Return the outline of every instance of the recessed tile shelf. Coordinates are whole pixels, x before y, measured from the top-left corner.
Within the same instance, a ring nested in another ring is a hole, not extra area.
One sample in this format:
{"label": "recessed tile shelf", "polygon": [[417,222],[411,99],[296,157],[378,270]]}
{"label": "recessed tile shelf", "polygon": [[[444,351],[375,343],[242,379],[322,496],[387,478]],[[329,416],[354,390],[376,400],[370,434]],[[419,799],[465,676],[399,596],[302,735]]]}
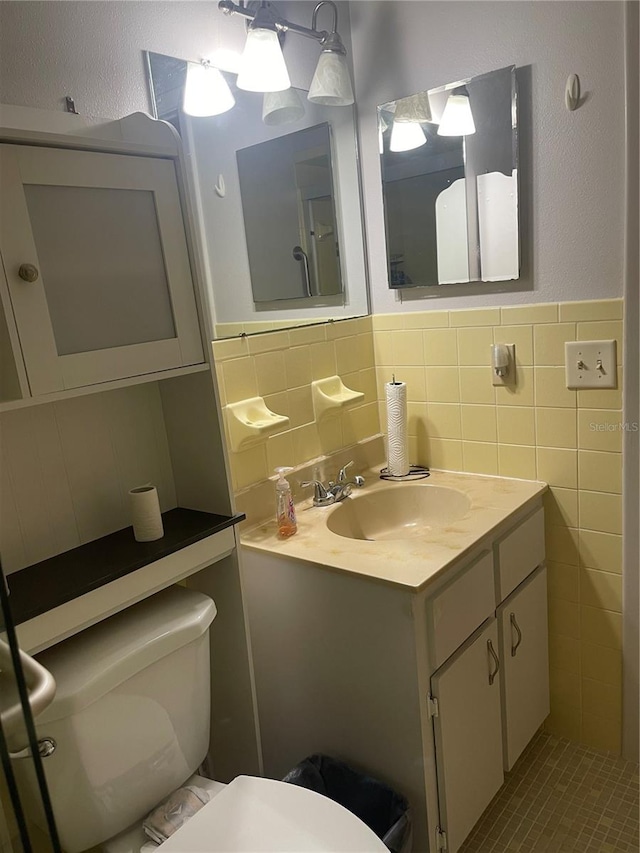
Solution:
{"label": "recessed tile shelf", "polygon": [[23,623],[177,552],[244,520],[244,514],[227,516],[181,508],[175,508],[163,513],[164,537],[153,542],[140,543],[135,541],[132,527],[126,528],[52,557],[7,576],[12,614],[15,624]]}

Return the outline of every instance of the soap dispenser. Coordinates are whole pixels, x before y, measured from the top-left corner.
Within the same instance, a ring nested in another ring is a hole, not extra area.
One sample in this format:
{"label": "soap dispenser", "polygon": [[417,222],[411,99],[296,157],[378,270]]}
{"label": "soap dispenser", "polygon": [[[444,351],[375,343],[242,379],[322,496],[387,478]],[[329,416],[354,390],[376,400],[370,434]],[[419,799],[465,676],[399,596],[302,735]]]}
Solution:
{"label": "soap dispenser", "polygon": [[290,467],[282,467],[274,469],[279,476],[276,486],[276,516],[278,528],[278,535],[282,538],[287,538],[293,535],[297,532],[297,526],[296,517],[291,488],[289,482],[285,479],[284,475],[294,469]]}

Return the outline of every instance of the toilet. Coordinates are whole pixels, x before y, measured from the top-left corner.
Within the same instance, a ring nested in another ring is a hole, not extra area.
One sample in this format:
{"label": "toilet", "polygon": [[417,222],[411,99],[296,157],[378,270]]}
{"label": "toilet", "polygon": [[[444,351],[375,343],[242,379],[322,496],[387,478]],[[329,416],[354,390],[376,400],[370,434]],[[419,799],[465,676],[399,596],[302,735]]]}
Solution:
{"label": "toilet", "polygon": [[[240,776],[227,785],[195,775],[208,752],[210,716],[209,628],[217,612],[213,601],[198,592],[173,586],[41,653],[37,659],[52,673],[58,685],[55,700],[36,720],[37,737],[55,740],[56,750],[43,763],[61,844],[66,853],[79,853],[95,848],[108,853],[131,853],[159,849],[164,853],[291,851],[365,851],[375,853],[388,850],[382,842],[364,823],[337,803],[312,791],[270,779]],[[211,800],[158,848],[142,832],[142,820],[176,788],[191,783],[207,789]],[[34,822],[44,828],[44,816],[37,811],[36,783],[27,762],[17,762],[17,770],[32,793],[30,815]]]}

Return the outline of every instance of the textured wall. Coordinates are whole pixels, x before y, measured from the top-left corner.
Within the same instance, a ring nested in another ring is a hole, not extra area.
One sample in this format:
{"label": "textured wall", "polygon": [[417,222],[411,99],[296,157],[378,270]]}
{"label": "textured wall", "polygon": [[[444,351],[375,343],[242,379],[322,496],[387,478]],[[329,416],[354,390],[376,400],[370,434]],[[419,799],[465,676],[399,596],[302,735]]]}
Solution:
{"label": "textured wall", "polygon": [[[426,295],[443,308],[613,297],[622,295],[623,191],[624,187],[623,132],[623,3],[615,2],[409,2],[357,2],[351,5],[352,37],[363,168],[370,268],[374,313],[425,309]],[[401,298],[387,288],[383,217],[375,107],[385,101],[512,64],[521,67],[520,102],[522,201],[529,220],[524,223],[523,242],[526,257],[521,281],[516,285],[462,285],[434,288],[430,294],[405,292]],[[586,98],[584,106],[571,114],[564,106],[564,86],[569,73],[579,73]]]}

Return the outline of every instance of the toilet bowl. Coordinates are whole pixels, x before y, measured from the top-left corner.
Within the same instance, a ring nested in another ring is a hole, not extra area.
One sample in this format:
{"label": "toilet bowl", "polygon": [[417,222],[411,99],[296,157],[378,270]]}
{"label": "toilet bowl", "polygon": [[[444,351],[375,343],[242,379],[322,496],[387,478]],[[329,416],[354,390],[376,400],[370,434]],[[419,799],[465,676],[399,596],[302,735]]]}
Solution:
{"label": "toilet bowl", "polygon": [[[96,847],[107,853],[138,853],[146,845],[141,827],[143,819],[176,788],[191,783],[207,788],[211,800],[157,849],[164,853],[291,851],[386,851],[386,847],[364,823],[337,803],[317,793],[274,780],[239,775],[228,785],[194,776],[208,752],[210,709],[209,628],[217,612],[212,600],[197,592],[173,586],[41,653],[38,658],[57,680],[56,699],[36,721],[37,737],[55,740],[56,749],[43,763],[61,845],[67,853],[82,853]],[[16,763],[25,789],[32,792],[28,809],[31,819],[43,828],[46,824],[38,806],[37,783],[27,762]]]}

